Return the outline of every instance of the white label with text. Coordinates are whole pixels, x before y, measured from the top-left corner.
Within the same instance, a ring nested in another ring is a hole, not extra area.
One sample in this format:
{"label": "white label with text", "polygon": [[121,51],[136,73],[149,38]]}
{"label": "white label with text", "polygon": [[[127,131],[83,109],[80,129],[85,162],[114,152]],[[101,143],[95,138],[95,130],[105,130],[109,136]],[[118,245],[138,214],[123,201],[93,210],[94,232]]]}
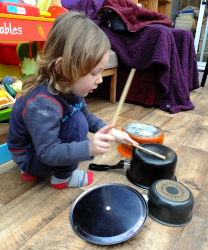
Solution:
{"label": "white label with text", "polygon": [[22,27],[12,27],[11,23],[9,22],[8,24],[4,22],[4,26],[0,26],[0,33],[2,36],[2,34],[6,35],[10,34],[8,35],[22,35]]}

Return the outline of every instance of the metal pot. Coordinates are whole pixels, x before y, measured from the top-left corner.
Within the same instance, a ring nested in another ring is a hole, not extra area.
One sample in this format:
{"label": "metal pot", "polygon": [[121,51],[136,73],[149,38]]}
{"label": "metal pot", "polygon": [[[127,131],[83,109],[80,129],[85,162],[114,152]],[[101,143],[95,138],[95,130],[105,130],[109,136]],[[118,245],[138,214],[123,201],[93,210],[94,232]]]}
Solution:
{"label": "metal pot", "polygon": [[192,212],[194,204],[194,200],[193,196],[191,192],[187,187],[180,183],[172,180],[158,180],[152,184],[148,191],[148,204],[149,214],[152,218],[161,223],[166,225],[173,226],[181,226],[185,225],[190,222],[192,216]]}
{"label": "metal pot", "polygon": [[173,150],[166,146],[158,144],[152,143],[147,143],[139,145],[149,150],[164,156],[167,158],[162,160],[141,150],[137,148],[133,149],[131,157],[130,166],[126,173],[128,179],[134,184],[144,189],[149,189],[152,183],[160,179],[169,179],[174,180],[176,179],[175,174],[177,159],[177,155]]}
{"label": "metal pot", "polygon": [[[132,139],[136,141],[140,144],[146,143],[150,143],[163,144],[164,137],[164,133],[160,128],[149,124],[137,123],[130,123],[122,128],[122,131],[126,132]],[[118,147],[118,151],[124,156],[128,158],[131,158],[131,154],[133,149],[133,146],[128,146],[124,144],[119,144]]]}

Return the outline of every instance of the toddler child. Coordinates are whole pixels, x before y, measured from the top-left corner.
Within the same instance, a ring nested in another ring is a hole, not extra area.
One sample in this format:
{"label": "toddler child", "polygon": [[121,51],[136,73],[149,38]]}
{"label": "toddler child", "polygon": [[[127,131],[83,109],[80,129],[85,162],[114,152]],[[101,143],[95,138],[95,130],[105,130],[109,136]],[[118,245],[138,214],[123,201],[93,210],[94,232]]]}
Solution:
{"label": "toddler child", "polygon": [[[95,156],[100,154],[107,153],[110,147],[109,141],[116,141],[128,145],[134,143],[138,144],[129,137],[127,133],[114,129],[114,124],[108,125],[89,112],[84,98],[102,83],[102,79],[101,75],[107,64],[109,59],[110,44],[108,38],[102,30],[82,13],[71,11],[58,16],[50,31],[42,51],[37,58],[38,71],[35,77],[24,85],[25,90],[20,98],[16,99],[10,118],[10,127],[7,140],[9,149],[12,154],[12,158],[21,170],[21,176],[23,180],[30,181],[35,181],[39,176],[43,176],[53,172],[51,180],[51,185],[55,188],[61,189],[68,187],[76,187],[88,185],[93,181],[93,172],[78,170],[77,168],[80,161],[90,160]],[[87,137],[89,131],[95,134],[90,141]],[[107,132],[112,129],[111,133]]]}

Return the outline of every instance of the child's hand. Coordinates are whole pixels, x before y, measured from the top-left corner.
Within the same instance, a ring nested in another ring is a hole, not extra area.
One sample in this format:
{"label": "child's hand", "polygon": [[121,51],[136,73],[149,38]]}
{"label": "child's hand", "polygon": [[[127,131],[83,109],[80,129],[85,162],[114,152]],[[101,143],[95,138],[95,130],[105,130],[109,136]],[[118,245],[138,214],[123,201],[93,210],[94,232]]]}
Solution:
{"label": "child's hand", "polygon": [[133,144],[139,145],[139,143],[130,138],[128,134],[125,132],[117,130],[113,128],[111,133],[115,138],[118,143],[120,143],[130,146]]}
{"label": "child's hand", "polygon": [[96,132],[92,138],[89,143],[89,152],[90,156],[95,156],[100,154],[107,153],[110,147],[110,143],[107,142],[110,141],[115,141],[115,137],[113,135],[109,134],[108,135],[109,130],[113,128],[115,126],[111,124],[112,125],[108,125],[102,128],[97,132]]}

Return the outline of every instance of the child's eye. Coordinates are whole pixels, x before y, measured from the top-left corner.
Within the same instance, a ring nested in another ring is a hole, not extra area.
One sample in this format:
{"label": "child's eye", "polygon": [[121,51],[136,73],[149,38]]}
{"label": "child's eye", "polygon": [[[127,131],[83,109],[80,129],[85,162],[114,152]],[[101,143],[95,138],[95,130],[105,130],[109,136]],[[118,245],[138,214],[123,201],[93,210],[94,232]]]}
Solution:
{"label": "child's eye", "polygon": [[90,73],[94,76],[98,75],[96,74],[98,73],[92,73],[94,72]]}

